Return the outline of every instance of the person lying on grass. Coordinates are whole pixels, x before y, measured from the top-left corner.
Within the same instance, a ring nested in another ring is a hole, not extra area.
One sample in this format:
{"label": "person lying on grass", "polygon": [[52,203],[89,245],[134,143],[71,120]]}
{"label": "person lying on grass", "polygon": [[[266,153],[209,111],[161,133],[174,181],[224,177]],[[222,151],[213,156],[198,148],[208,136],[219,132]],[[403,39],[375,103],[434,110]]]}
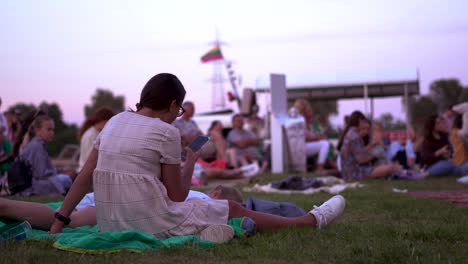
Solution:
{"label": "person lying on grass", "polygon": [[[45,204],[34,202],[12,200],[4,198],[0,198],[0,218],[15,219],[13,220],[27,221],[35,228],[49,230],[54,220],[55,210]],[[97,224],[96,219],[96,212],[94,200],[94,193],[88,193],[75,208],[70,217],[72,220],[67,227],[74,228],[84,226],[93,226]],[[221,200],[229,200],[241,203],[244,201],[242,195],[236,188],[219,185],[206,194],[198,191],[190,190],[186,200],[187,201],[194,199],[210,200],[214,199]],[[294,211],[296,215],[305,215],[302,209],[293,204],[287,204],[288,208],[283,210],[283,212],[279,211],[280,206],[286,203],[275,203],[276,211],[268,210],[268,211],[278,215],[286,216],[288,212]],[[261,208],[257,208],[257,211],[261,211]]]}
{"label": "person lying on grass", "polygon": [[97,222],[100,231],[120,231],[132,229],[147,232],[158,238],[164,238],[183,235],[194,235],[204,240],[216,242],[224,242],[230,240],[234,234],[233,229],[227,224],[228,218],[249,217],[255,222],[258,231],[271,231],[291,226],[300,226],[323,227],[342,214],[345,206],[345,199],[338,195],[333,197],[320,206],[311,210],[309,214],[300,217],[288,218],[248,210],[236,202],[227,200],[208,200],[194,199],[184,202],[189,192],[194,165],[199,156],[199,152],[194,153],[187,147],[186,164],[181,172],[181,147],[179,131],[170,124],[184,112],[182,106],[185,96],[185,88],[176,76],[163,72],[151,78],[142,90],[136,112],[126,111],[118,114],[110,119],[95,141],[95,147],[70,189],[57,213],[50,230],[52,234],[61,232],[76,206],[88,191],[93,188],[95,195]]}

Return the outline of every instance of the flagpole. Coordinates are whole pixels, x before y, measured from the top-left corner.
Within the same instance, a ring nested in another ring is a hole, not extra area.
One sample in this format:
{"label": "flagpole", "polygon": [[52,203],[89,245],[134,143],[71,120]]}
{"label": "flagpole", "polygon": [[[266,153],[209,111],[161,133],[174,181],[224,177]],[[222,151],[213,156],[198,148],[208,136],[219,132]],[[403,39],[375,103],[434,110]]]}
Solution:
{"label": "flagpole", "polygon": [[[213,65],[212,86],[212,106],[213,110],[218,110],[223,109],[225,108],[224,87],[224,82],[222,72],[222,66],[223,62],[217,61],[213,61]],[[219,32],[217,28],[216,27],[215,34],[215,42],[214,40],[215,47],[217,47],[221,48],[222,43],[219,39]],[[224,62],[224,57],[223,60]]]}
{"label": "flagpole", "polygon": [[[215,41],[209,44],[215,45],[215,48],[218,48],[221,55],[220,58],[212,61],[213,65],[212,86],[212,106],[214,111],[219,105],[221,108],[225,108],[224,93],[224,88],[223,84],[224,82],[221,65],[224,64],[225,67],[228,74],[231,85],[235,99],[237,102],[239,109],[241,108],[241,99],[239,95],[237,84],[236,82],[237,78],[233,69],[232,68],[232,61],[226,60],[222,54],[221,50],[221,46],[227,44],[221,41],[220,41],[218,29],[216,27],[215,32]],[[203,62],[203,56],[202,59]]]}
{"label": "flagpole", "polygon": [[234,74],[234,72],[231,68],[232,66],[232,62],[223,59],[225,63],[225,66],[229,76],[229,80],[231,84],[235,99],[236,99],[239,109],[241,109],[241,100],[237,89],[236,78]]}

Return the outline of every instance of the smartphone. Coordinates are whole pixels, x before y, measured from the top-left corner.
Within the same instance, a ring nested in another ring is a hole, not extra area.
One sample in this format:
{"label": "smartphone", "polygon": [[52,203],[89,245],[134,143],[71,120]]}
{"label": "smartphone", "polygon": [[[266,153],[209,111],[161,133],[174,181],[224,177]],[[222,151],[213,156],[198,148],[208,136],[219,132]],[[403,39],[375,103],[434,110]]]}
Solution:
{"label": "smartphone", "polygon": [[[193,152],[196,152],[202,148],[204,144],[205,144],[208,142],[210,138],[206,136],[198,136],[196,139],[191,142],[188,146]],[[182,156],[184,159],[186,155],[186,151],[182,151]]]}

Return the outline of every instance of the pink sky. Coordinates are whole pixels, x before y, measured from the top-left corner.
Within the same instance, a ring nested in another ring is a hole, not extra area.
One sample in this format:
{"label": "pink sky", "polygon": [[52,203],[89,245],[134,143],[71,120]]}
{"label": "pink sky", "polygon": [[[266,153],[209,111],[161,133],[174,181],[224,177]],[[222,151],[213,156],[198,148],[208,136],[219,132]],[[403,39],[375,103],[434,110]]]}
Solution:
{"label": "pink sky", "polygon": [[[179,76],[188,91],[187,99],[196,102],[198,111],[208,111],[211,105],[211,86],[208,80],[213,68],[199,62],[199,57],[211,47],[207,44],[214,39],[215,28],[219,29],[222,39],[229,43],[223,50],[226,56],[235,61],[235,71],[241,75],[245,86],[253,87],[258,76],[272,72],[293,75],[367,71],[375,69],[420,69],[421,93],[427,93],[429,82],[439,78],[458,78],[466,85],[468,81],[466,66],[468,59],[468,2],[428,0],[424,1],[360,1],[356,0],[274,1],[85,1],[74,2],[62,1],[18,1],[2,2],[0,30],[0,79],[3,110],[18,102],[37,103],[44,101],[59,103],[68,122],[82,123],[83,117],[83,105],[89,103],[96,87],[110,88],[116,95],[125,95],[127,105],[133,107],[145,82],[157,72],[171,72]],[[399,98],[376,101],[376,114],[390,112],[396,116],[403,117]],[[340,115],[333,119],[335,123],[341,122],[343,116],[356,108],[363,109],[362,100],[340,102]]]}

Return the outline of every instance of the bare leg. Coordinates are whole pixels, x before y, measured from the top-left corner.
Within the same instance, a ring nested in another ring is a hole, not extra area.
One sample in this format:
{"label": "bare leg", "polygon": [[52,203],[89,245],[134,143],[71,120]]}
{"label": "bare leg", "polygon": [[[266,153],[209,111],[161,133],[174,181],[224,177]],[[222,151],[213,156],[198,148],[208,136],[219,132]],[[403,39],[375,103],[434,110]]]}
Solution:
{"label": "bare leg", "polygon": [[[54,215],[55,211],[51,208],[43,204],[31,202],[19,201],[0,198],[0,216],[3,217],[19,220],[27,220],[32,226],[43,229],[49,229],[54,221]],[[76,227],[86,225],[96,225],[96,212],[94,207],[86,207],[72,213],[71,218],[72,220],[69,227]]]}
{"label": "bare leg", "polygon": [[319,163],[318,162],[317,167],[316,173],[320,175],[326,174],[324,172],[323,174],[324,170],[324,165],[323,163]]}
{"label": "bare leg", "polygon": [[370,177],[373,178],[378,178],[390,176],[395,173],[401,171],[401,166],[396,164],[384,164],[386,165],[381,165],[374,168],[371,173]]}
{"label": "bare leg", "polygon": [[228,163],[235,168],[239,168],[237,160],[236,150],[232,148],[230,148],[225,152],[227,153]]}
{"label": "bare leg", "polygon": [[268,168],[269,164],[269,162],[264,160],[262,163],[262,165],[259,171],[259,174],[262,174],[266,172]]}
{"label": "bare leg", "polygon": [[309,226],[314,227],[318,224],[315,218],[312,214],[307,214],[304,216],[292,218],[288,218],[249,210],[243,207],[238,203],[233,201],[229,201],[229,219],[237,217],[248,217],[252,219],[257,225],[258,231],[262,232],[269,231],[274,231],[283,228],[291,226]]}
{"label": "bare leg", "polygon": [[241,164],[241,166],[245,166],[249,164],[249,163],[246,157],[242,156],[243,157],[239,157],[239,160]]}
{"label": "bare leg", "polygon": [[214,178],[227,179],[234,179],[241,178],[243,177],[242,172],[240,169],[234,169],[230,170],[217,168],[205,168],[204,171],[208,177],[210,179]]}
{"label": "bare leg", "polygon": [[93,206],[88,206],[77,210],[73,212],[72,213],[70,217],[72,221],[71,221],[69,226],[67,227],[73,228],[83,226],[92,226],[97,225],[96,216],[96,208]]}
{"label": "bare leg", "polygon": [[9,218],[17,220],[24,220],[28,221],[32,225],[44,229],[48,229],[52,224],[54,220],[54,215],[55,211],[51,208],[45,205],[39,203],[27,202],[23,201],[9,200],[4,198],[0,198],[0,216]]}

